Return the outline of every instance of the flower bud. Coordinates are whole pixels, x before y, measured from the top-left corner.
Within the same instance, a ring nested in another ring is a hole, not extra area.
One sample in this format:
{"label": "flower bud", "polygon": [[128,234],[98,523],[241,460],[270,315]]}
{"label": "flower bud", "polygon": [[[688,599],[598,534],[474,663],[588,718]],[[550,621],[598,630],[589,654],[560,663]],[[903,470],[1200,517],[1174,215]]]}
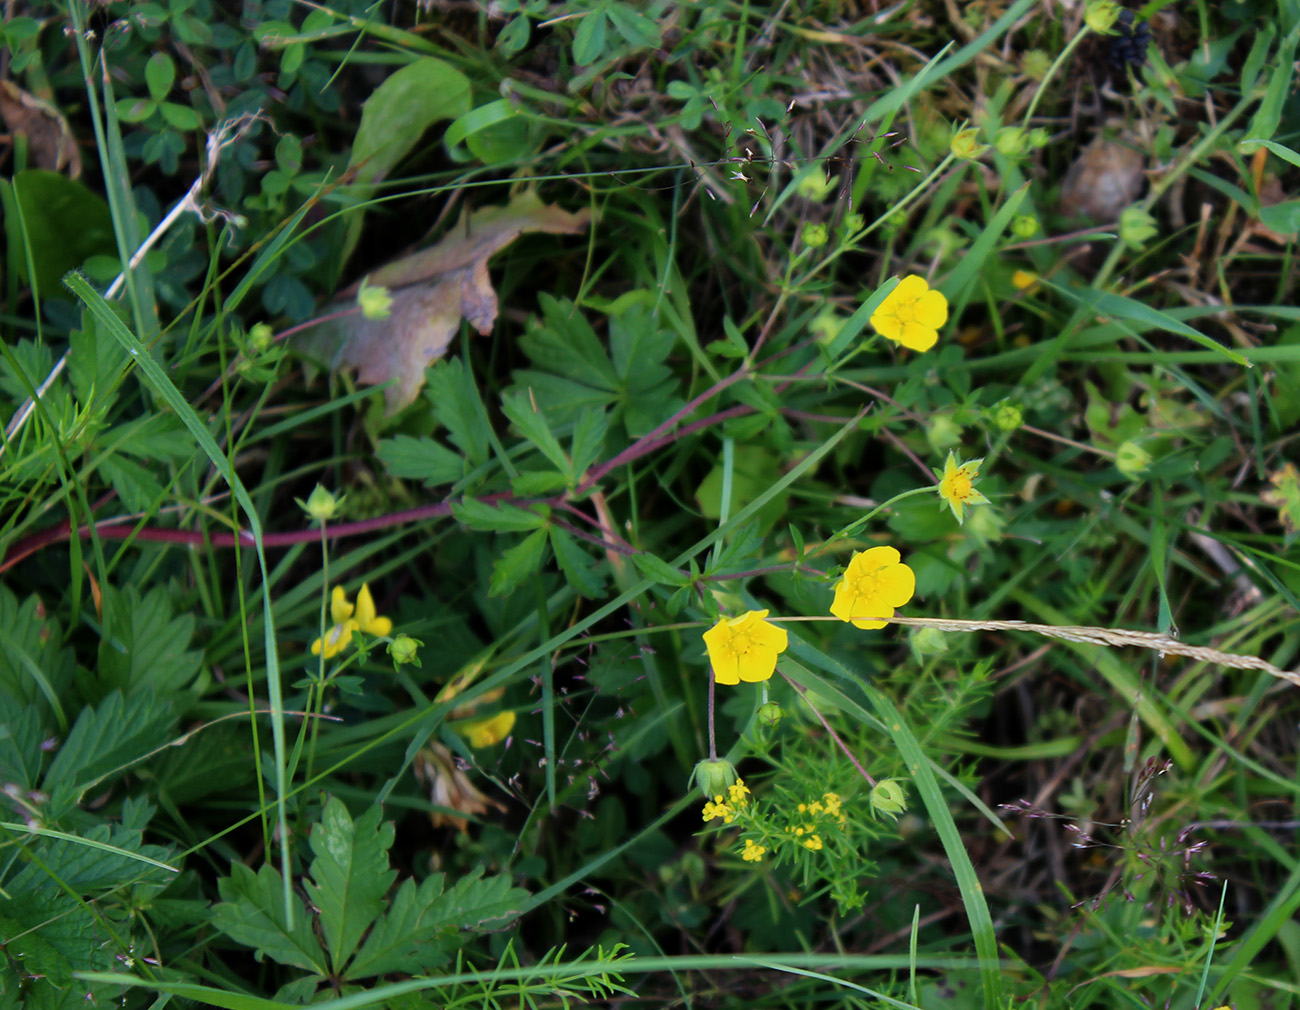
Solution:
{"label": "flower bud", "polygon": [[889,817],[896,820],[898,815],[906,811],[907,807],[906,795],[900,784],[895,779],[885,779],[876,784],[872,789],[870,795],[870,805],[873,813]]}
{"label": "flower bud", "polygon": [[272,328],[267,323],[257,323],[248,332],[249,343],[258,353],[263,353],[271,346],[274,335]]}
{"label": "flower bud", "polygon": [[1137,480],[1144,474],[1152,461],[1152,456],[1138,441],[1130,439],[1124,442],[1118,447],[1115,460],[1116,466],[1124,476],[1132,480]]}
{"label": "flower bud", "polygon": [[804,246],[815,249],[826,245],[828,238],[828,231],[826,225],[822,223],[811,223],[804,226],[801,233],[801,240]]}
{"label": "flower bud", "polygon": [[1028,239],[1032,237],[1039,231],[1040,225],[1038,219],[1031,215],[1016,215],[1013,219],[1011,225],[1011,231],[1017,238]]}
{"label": "flower bud", "polygon": [[306,502],[299,499],[294,499],[304,511],[314,520],[322,522],[335,518],[339,513],[345,496],[336,496],[317,483]]}
{"label": "flower bud", "polygon": [[1159,233],[1154,217],[1139,206],[1131,206],[1120,213],[1119,232],[1121,241],[1132,250],[1139,251],[1143,248],[1148,240]]}
{"label": "flower bud", "polygon": [[1007,400],[1003,400],[993,406],[991,416],[994,425],[1006,433],[1017,429],[1023,424],[1023,417],[1021,409],[1015,404]]}
{"label": "flower bud", "polygon": [[999,130],[994,140],[995,147],[1000,153],[1008,157],[1017,157],[1023,154],[1027,139],[1026,131],[1020,127],[1005,127]]}
{"label": "flower bud", "polygon": [[910,648],[914,656],[919,659],[932,655],[938,655],[948,651],[949,647],[944,633],[935,627],[922,627],[913,629],[909,641]]}
{"label": "flower bud", "polygon": [[1122,9],[1121,5],[1113,0],[1093,0],[1088,5],[1085,12],[1085,23],[1090,30],[1103,34],[1113,34],[1112,29],[1119,17]]}
{"label": "flower bud", "polygon": [[711,801],[716,797],[727,795],[731,786],[737,782],[739,778],[737,771],[732,763],[724,759],[702,760],[695,766],[692,776],[692,780],[706,798]]}
{"label": "flower bud", "polygon": [[988,147],[978,142],[978,130],[974,128],[969,128],[960,131],[954,135],[950,143],[950,152],[956,157],[968,160],[973,160],[979,157]]}
{"label": "flower bud", "polygon": [[418,667],[422,665],[417,655],[418,649],[424,643],[406,635],[400,634],[388,643],[387,650],[395,665],[413,664]]}
{"label": "flower bud", "polygon": [[769,701],[759,707],[757,714],[757,719],[760,724],[770,728],[778,725],[784,713],[777,702]]}
{"label": "flower bud", "polygon": [[363,317],[370,320],[381,320],[389,317],[393,300],[387,288],[379,285],[373,286],[369,285],[368,278],[364,278],[357,294],[357,302],[361,309]]}

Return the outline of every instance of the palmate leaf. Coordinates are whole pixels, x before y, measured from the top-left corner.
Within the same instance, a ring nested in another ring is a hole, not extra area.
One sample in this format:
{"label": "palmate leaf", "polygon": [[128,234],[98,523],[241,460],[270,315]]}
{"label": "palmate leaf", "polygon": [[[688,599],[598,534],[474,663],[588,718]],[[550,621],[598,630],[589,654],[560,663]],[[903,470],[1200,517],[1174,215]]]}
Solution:
{"label": "palmate leaf", "polygon": [[232,939],[253,949],[258,960],[268,956],[283,964],[304,969],[322,976],[327,974],[324,955],[312,932],[311,921],[296,896],[292,896],[294,925],[291,930],[286,924],[285,890],[279,871],[265,864],[257,874],[243,864],[233,864],[231,876],[219,880],[218,887],[223,901],[213,909],[213,924]]}
{"label": "palmate leaf", "polygon": [[193,637],[195,618],[189,614],[175,616],[165,587],[156,587],[142,599],[133,585],[119,590],[104,586],[105,627],[111,630],[111,636],[101,639],[98,667],[92,684],[80,683],[84,695],[95,699],[105,689],[118,688],[127,693],[147,683],[149,692],[164,696],[178,692],[189,686],[199,670],[202,654],[188,649]]}
{"label": "palmate leaf", "polygon": [[324,809],[321,822],[313,828],[309,840],[315,856],[310,871],[314,883],[306,883],[306,889],[318,912],[333,968],[337,972],[355,950],[365,931],[383,910],[383,899],[397,873],[389,869],[387,852],[394,840],[394,828],[391,822],[381,823],[382,808],[373,806],[354,822],[343,803],[331,797]]}
{"label": "palmate leaf", "polygon": [[483,879],[477,870],[444,893],[445,874],[433,874],[417,887],[413,880],[406,880],[398,890],[386,915],[377,923],[345,974],[349,981],[398,972],[412,974],[428,971],[446,960],[458,931],[499,927],[520,914],[528,892],[512,885],[509,878],[504,875]]}

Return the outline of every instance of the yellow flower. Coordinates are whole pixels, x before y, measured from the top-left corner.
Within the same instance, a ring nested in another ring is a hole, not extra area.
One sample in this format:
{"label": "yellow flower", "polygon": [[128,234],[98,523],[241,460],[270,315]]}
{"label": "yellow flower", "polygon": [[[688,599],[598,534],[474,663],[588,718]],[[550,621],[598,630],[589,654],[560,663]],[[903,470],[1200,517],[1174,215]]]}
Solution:
{"label": "yellow flower", "polygon": [[1013,274],[1011,279],[1012,285],[1021,291],[1035,287],[1038,282],[1038,274],[1021,269],[1017,269]]}
{"label": "yellow flower", "polygon": [[323,638],[319,638],[312,644],[311,651],[313,655],[324,654],[324,659],[331,659],[340,652],[350,643],[353,632],[358,631],[378,636],[387,635],[392,629],[392,620],[377,616],[373,599],[367,584],[363,584],[355,606],[347,600],[345,592],[341,586],[334,587],[331,599],[331,618],[335,624]]}
{"label": "yellow flower", "polygon": [[769,610],[749,611],[737,618],[724,618],[703,635],[716,682],[725,685],[734,685],[740,682],[760,682],[770,679],[775,669],[777,656],[787,648],[788,636],[786,630],[764,621]]}
{"label": "yellow flower", "polygon": [[804,847],[812,851],[818,851],[822,849],[823,845],[822,841],[818,835],[814,834],[801,843]]}
{"label": "yellow flower", "polygon": [[959,464],[950,450],[938,486],[939,494],[960,524],[964,523],[964,508],[968,505],[988,503],[988,499],[974,487],[973,481],[978,475],[982,458]]}
{"label": "yellow flower", "polygon": [[917,275],[909,275],[901,280],[872,315],[870,320],[875,329],[885,337],[915,351],[923,352],[933,347],[938,338],[938,329],[948,320],[948,306],[946,298],[941,292],[930,289],[925,279]]}
{"label": "yellow flower", "polygon": [[733,806],[742,806],[747,802],[747,798],[750,794],[750,790],[745,785],[742,779],[737,779],[737,781],[728,787],[729,798]]}
{"label": "yellow flower", "polygon": [[835,588],[835,597],[830,609],[832,615],[861,629],[872,629],[884,627],[888,621],[873,618],[892,617],[895,608],[906,604],[913,596],[915,589],[915,575],[907,565],[901,563],[899,551],[891,547],[879,546],[855,554],[843,576]]}
{"label": "yellow flower", "polygon": [[504,710],[491,716],[460,724],[454,728],[465,738],[471,747],[477,749],[492,746],[504,740],[510,733],[516,723],[516,714],[511,710]]}
{"label": "yellow flower", "polygon": [[703,820],[707,822],[718,817],[723,818],[725,824],[730,824],[736,815],[734,809],[728,806],[720,794],[714,801],[707,802],[703,809]]}
{"label": "yellow flower", "polygon": [[743,850],[741,854],[744,861],[759,862],[767,851],[766,846],[760,845],[754,842],[753,839],[746,839]]}

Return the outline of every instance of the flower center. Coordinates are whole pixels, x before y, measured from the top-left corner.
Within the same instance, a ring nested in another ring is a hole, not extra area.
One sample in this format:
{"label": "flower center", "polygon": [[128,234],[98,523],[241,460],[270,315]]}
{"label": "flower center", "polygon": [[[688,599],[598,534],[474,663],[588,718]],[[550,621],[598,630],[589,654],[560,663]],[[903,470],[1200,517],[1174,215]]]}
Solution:
{"label": "flower center", "polygon": [[916,302],[912,301],[900,303],[895,309],[895,316],[901,324],[905,324],[910,323],[915,321],[916,313]]}

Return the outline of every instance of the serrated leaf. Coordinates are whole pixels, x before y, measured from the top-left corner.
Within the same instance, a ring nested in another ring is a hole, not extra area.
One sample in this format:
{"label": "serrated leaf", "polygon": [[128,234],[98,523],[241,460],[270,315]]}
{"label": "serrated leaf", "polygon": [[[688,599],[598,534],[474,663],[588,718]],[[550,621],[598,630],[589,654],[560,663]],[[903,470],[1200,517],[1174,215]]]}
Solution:
{"label": "serrated leaf", "polygon": [[445,930],[451,937],[460,930],[496,927],[519,915],[528,892],[512,886],[509,877],[504,875],[483,879],[477,869],[443,894],[444,874],[432,874],[418,887],[409,879],[400,887],[387,914],[375,926],[347,973],[350,980],[399,972],[410,974],[425,972],[446,960],[445,946],[437,943],[439,933]]}
{"label": "serrated leaf", "polygon": [[419,480],[429,487],[456,483],[465,473],[465,462],[462,457],[431,438],[417,438],[407,435],[399,434],[393,438],[381,440],[378,453],[380,459],[393,477]]}
{"label": "serrated leaf", "polygon": [[195,618],[190,614],[174,616],[170,598],[165,588],[157,586],[142,600],[133,585],[120,590],[104,586],[105,631],[110,636],[101,640],[95,690],[86,692],[96,699],[108,690],[119,689],[127,693],[143,685],[159,696],[176,693],[190,686],[199,669],[202,653],[189,649],[194,634]]}
{"label": "serrated leaf", "polygon": [[571,444],[572,470],[579,479],[593,463],[600,458],[606,433],[608,428],[608,418],[603,410],[584,408],[579,413],[574,425]]}
{"label": "serrated leaf", "polygon": [[517,391],[502,396],[502,411],[525,439],[531,443],[571,482],[573,478],[572,464],[562,449],[558,440],[552,432],[543,413],[534,407],[527,391]]}
{"label": "serrated leaf", "polygon": [[740,527],[724,544],[713,564],[707,569],[710,575],[733,570],[741,570],[753,567],[761,561],[763,540],[758,519]]}
{"label": "serrated leaf", "polygon": [[517,545],[506,550],[494,564],[489,589],[489,596],[499,596],[509,594],[526,579],[538,571],[545,556],[547,541],[547,530],[538,528]]}
{"label": "serrated leaf", "polygon": [[151,470],[136,462],[121,456],[109,456],[100,463],[99,472],[111,485],[121,499],[128,511],[137,512],[149,511],[163,496],[163,487]]}
{"label": "serrated leaf", "polygon": [[472,466],[480,465],[488,460],[490,424],[472,375],[467,371],[459,358],[441,360],[426,371],[425,395],[432,405],[435,416],[447,430],[449,440],[462,451]]}
{"label": "serrated leaf", "polygon": [[337,973],[355,950],[365,932],[383,910],[383,898],[396,877],[396,871],[390,869],[387,852],[394,840],[394,828],[392,822],[382,822],[382,808],[373,806],[354,823],[343,802],[332,796],[325,805],[320,822],[312,828],[308,841],[315,855],[310,872],[313,881],[306,884],[306,890],[318,912],[333,970]]}
{"label": "serrated leaf", "polygon": [[236,941],[254,950],[257,961],[269,956],[277,962],[325,976],[326,970],[323,954],[312,933],[311,921],[297,896],[292,897],[294,929],[287,928],[283,884],[279,872],[265,863],[257,874],[245,865],[232,864],[232,874],[217,883],[223,901],[213,909],[213,925]]}
{"label": "serrated leaf", "polygon": [[653,554],[642,552],[632,555],[632,561],[643,577],[650,579],[659,584],[677,587],[688,585],[689,578],[669,564]]}
{"label": "serrated leaf", "polygon": [[195,442],[180,420],[170,412],[150,414],[115,428],[112,447],[117,451],[142,459],[174,461],[192,458],[196,452]]}
{"label": "serrated leaf", "polygon": [[17,700],[0,693],[0,782],[15,785],[22,793],[35,789],[39,779],[43,755],[42,747],[43,735],[39,713],[32,707],[19,704]]}
{"label": "serrated leaf", "polygon": [[119,691],[113,691],[96,707],[83,709],[54,759],[43,781],[43,788],[48,792],[63,784],[77,791],[83,791],[106,776],[126,767],[153,751],[171,732],[174,721],[173,707],[169,701],[146,692],[139,692],[125,699]]}
{"label": "serrated leaf", "polygon": [[452,509],[453,515],[457,521],[475,530],[501,532],[535,530],[546,523],[546,517],[535,512],[504,502],[495,505],[466,497],[462,502],[453,504]]}
{"label": "serrated leaf", "polygon": [[559,567],[571,586],[584,598],[595,599],[600,595],[604,587],[604,580],[593,558],[579,546],[573,537],[565,531],[553,526],[550,530],[551,546]]}

